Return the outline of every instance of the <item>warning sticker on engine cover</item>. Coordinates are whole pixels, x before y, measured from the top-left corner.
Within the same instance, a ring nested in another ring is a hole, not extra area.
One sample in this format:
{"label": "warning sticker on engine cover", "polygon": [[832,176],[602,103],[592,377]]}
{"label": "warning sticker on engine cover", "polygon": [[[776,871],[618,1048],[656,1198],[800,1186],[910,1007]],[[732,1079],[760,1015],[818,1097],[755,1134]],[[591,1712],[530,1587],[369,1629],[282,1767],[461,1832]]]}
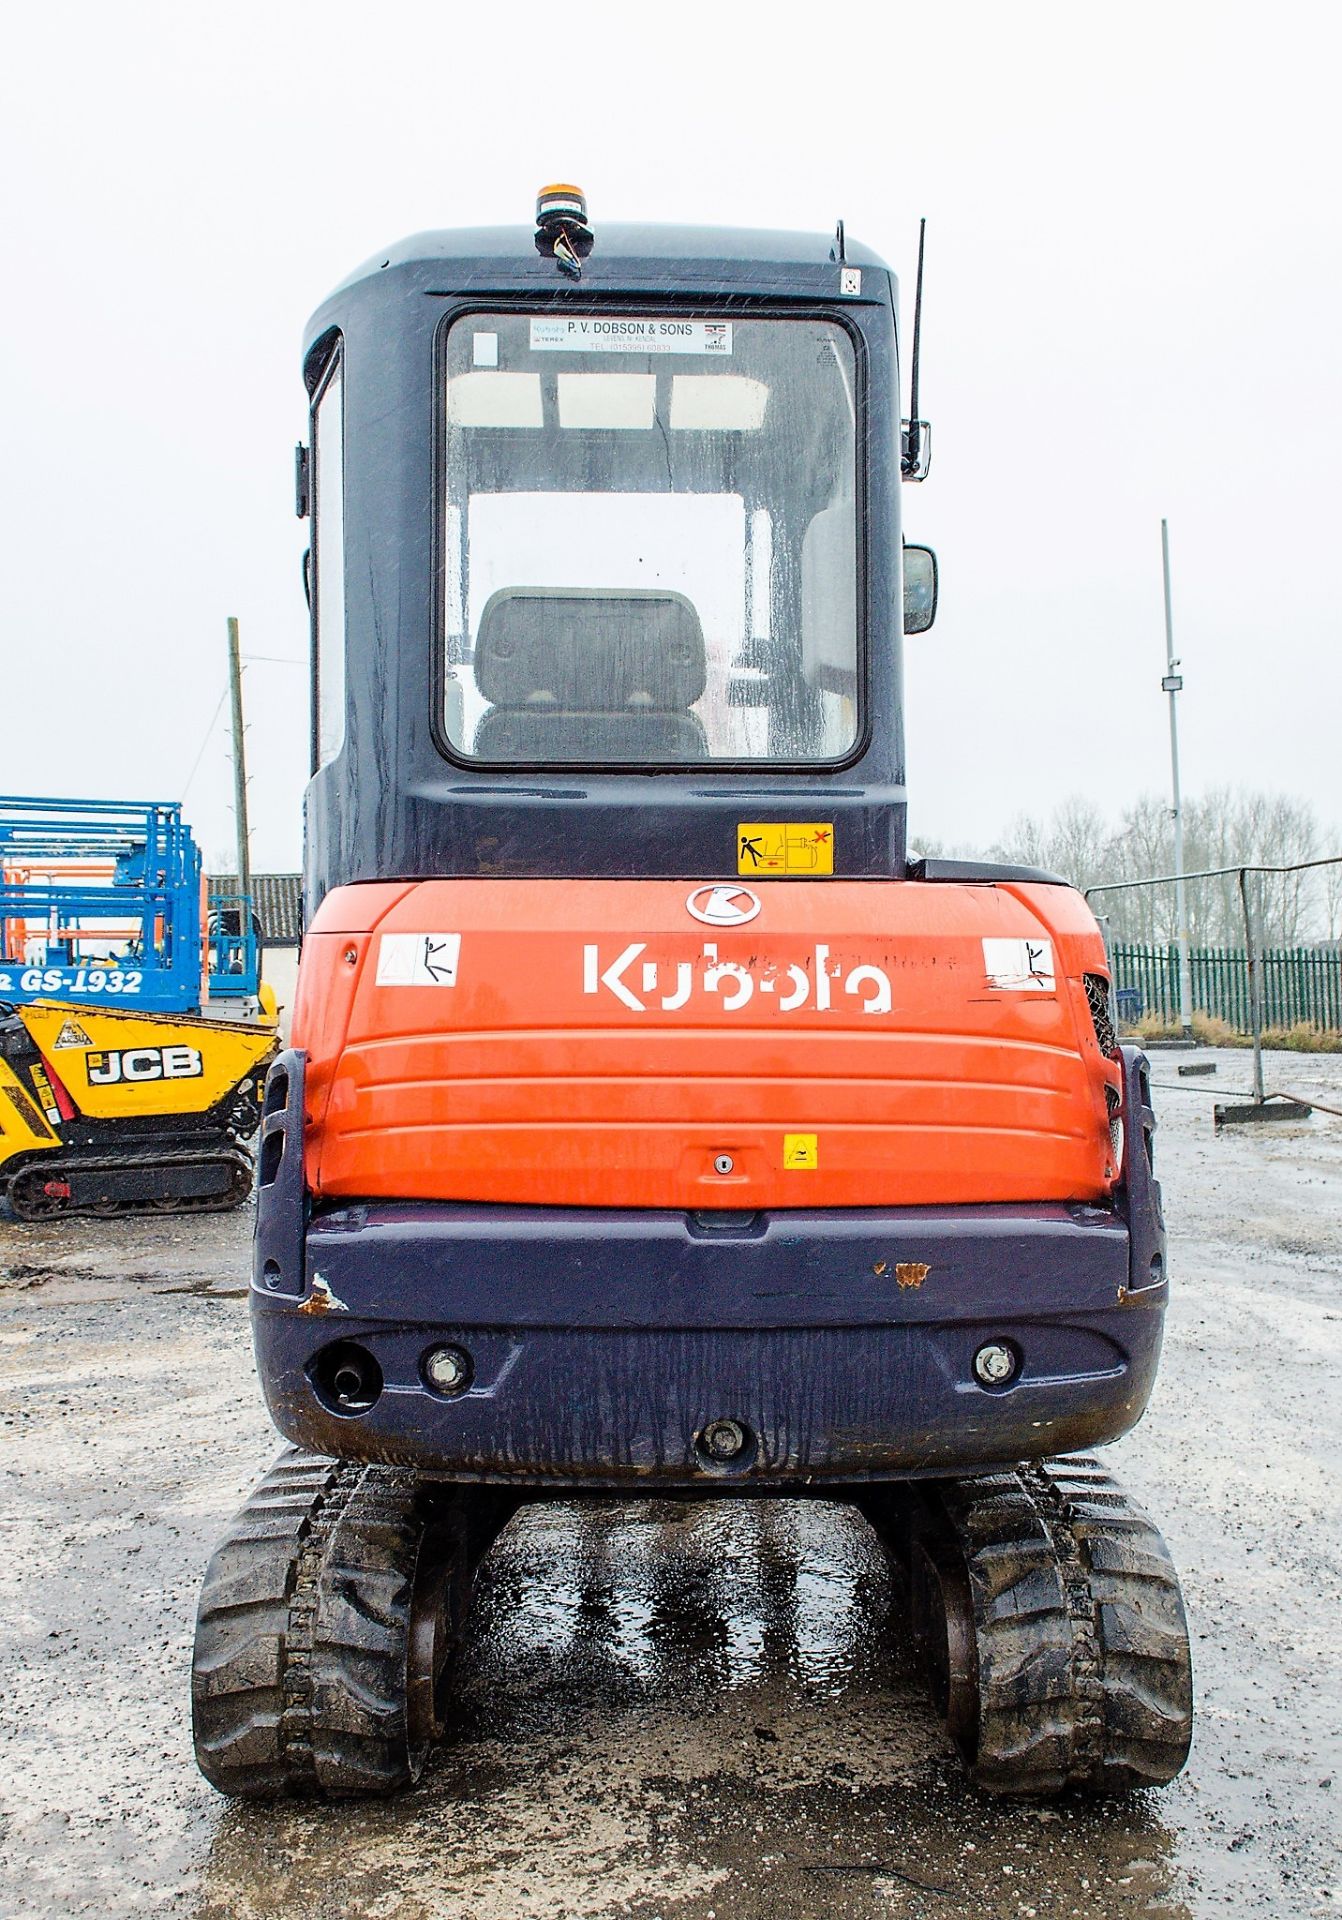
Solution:
{"label": "warning sticker on engine cover", "polygon": [[786,1170],[816,1170],[818,1166],[818,1136],[813,1133],[784,1134],[783,1165]]}
{"label": "warning sticker on engine cover", "polygon": [[456,983],[461,943],[460,934],[440,932],[384,933],[380,938],[375,982],[379,986],[412,987],[453,987]]}
{"label": "warning sticker on engine cover", "polygon": [[985,971],[989,986],[1002,990],[1055,992],[1056,984],[1052,944],[1046,939],[984,937],[982,942]]}

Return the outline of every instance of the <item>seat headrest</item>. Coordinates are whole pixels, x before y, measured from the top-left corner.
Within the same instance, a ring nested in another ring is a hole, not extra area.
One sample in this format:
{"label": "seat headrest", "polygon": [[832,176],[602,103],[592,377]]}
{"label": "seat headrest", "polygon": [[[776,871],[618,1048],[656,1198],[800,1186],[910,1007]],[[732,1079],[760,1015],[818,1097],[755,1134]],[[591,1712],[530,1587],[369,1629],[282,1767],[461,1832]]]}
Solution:
{"label": "seat headrest", "polygon": [[493,593],[482,612],[475,648],[475,674],[479,689],[494,706],[583,712],[686,711],[702,696],[706,682],[706,655],[701,623],[692,602],[680,593],[637,590],[622,592],[577,589],[507,588]]}

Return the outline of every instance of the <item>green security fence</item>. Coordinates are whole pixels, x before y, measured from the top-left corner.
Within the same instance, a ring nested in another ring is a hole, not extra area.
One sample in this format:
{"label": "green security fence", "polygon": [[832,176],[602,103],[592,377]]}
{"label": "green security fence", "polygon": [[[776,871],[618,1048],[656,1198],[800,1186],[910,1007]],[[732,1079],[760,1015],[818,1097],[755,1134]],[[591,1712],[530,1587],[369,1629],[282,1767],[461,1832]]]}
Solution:
{"label": "green security fence", "polygon": [[[1289,1027],[1299,1023],[1342,1030],[1342,950],[1292,948],[1266,951],[1261,958],[1264,1026]],[[1132,1021],[1147,1017],[1175,1023],[1179,1018],[1179,952],[1177,943],[1114,943],[1112,954],[1120,1020]],[[1249,977],[1245,950],[1229,948],[1191,948],[1189,953],[1193,1008],[1246,1033],[1252,1030]]]}

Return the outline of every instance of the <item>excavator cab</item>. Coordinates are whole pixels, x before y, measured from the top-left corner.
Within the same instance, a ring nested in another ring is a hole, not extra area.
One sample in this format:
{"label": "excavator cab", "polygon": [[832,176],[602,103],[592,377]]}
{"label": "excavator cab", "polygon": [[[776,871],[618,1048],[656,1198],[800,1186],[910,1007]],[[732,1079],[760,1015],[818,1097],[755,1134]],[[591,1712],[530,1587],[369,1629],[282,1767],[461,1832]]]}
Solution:
{"label": "excavator cab", "polygon": [[197,1754],[209,1779],[237,1794],[385,1792],[414,1778],[450,1707],[450,1648],[479,1558],[519,1504],[556,1495],[821,1495],[859,1505],[887,1542],[932,1686],[973,1778],[996,1792],[1121,1789],[1170,1779],[1187,1753],[1190,1697],[1183,1605],[1159,1534],[1083,1450],[1121,1435],[1142,1415],[1155,1375],[1168,1282],[1145,1061],[1115,1041],[1103,940],[1083,899],[1049,873],[907,856],[901,650],[935,610],[935,561],[901,541],[900,485],[925,473],[925,425],[901,414],[894,276],[844,236],[589,226],[580,194],[544,193],[536,228],[426,233],[367,263],[316,313],[307,340],[312,439],[299,455],[299,511],[312,516],[313,774],[306,805],[306,926],[290,1047],[271,1068],[264,1099],[252,1306],[261,1387],[292,1448],[242,1513],[205,1577],[194,1671]]}

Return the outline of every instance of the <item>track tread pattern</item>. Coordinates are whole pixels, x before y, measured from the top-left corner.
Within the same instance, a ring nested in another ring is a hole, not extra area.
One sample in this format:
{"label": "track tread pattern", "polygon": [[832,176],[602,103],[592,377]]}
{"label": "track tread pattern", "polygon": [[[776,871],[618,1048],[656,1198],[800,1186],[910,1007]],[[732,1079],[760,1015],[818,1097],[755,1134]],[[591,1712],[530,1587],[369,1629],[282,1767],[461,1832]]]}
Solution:
{"label": "track tread pattern", "polygon": [[[159,1153],[94,1153],[40,1156],[24,1165],[11,1176],[5,1195],[18,1220],[35,1223],[57,1218],[121,1218],[168,1213],[194,1214],[237,1210],[251,1195],[255,1172],[250,1156],[240,1149],[222,1145],[202,1151],[167,1150]],[[100,1172],[119,1173],[137,1169],[166,1178],[174,1168],[206,1166],[223,1166],[229,1173],[229,1185],[223,1193],[206,1196],[163,1195],[153,1200],[86,1204],[45,1194],[45,1186],[67,1179],[85,1179]]]}
{"label": "track tread pattern", "polygon": [[413,1590],[429,1524],[415,1478],[396,1469],[327,1460],[290,1448],[252,1494],[206,1568],[198,1615],[192,1687],[196,1755],[203,1774],[222,1792],[255,1800],[307,1794],[335,1798],[395,1792],[419,1777],[428,1743],[411,1741],[408,1719],[407,1680]]}
{"label": "track tread pattern", "polygon": [[1192,1687],[1188,1632],[1179,1584],[1167,1550],[1155,1526],[1099,1463],[1085,1456],[939,1485],[931,1502],[964,1561],[972,1601],[978,1699],[975,1725],[959,1743],[972,1779],[995,1794],[1055,1795],[1073,1787],[1108,1794],[1166,1784],[1183,1768],[1191,1741]]}

